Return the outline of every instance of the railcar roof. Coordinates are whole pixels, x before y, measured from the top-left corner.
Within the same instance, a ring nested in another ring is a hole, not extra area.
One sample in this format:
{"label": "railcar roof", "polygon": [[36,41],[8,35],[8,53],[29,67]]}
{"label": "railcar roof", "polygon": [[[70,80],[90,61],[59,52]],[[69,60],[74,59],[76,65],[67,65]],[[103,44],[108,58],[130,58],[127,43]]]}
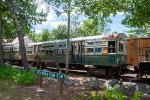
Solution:
{"label": "railcar roof", "polygon": [[[105,38],[106,35],[99,35],[95,36],[90,36],[84,37],[72,38],[68,39],[73,42],[78,41],[83,41],[97,39],[101,39]],[[47,41],[34,43],[30,43],[27,45],[37,45],[48,44],[61,43],[65,42],[68,40],[66,39],[62,40],[57,40]]]}
{"label": "railcar roof", "polygon": [[[90,40],[95,39],[99,39],[104,37],[104,35],[99,35],[95,36],[91,36],[83,37],[74,38],[70,38],[70,41],[75,41],[73,42],[77,41]],[[58,40],[48,41],[33,43],[29,43],[28,45],[39,45],[53,43],[51,44],[55,43],[59,43],[66,42],[66,39],[62,40]]]}
{"label": "railcar roof", "polygon": [[136,37],[134,38],[127,38],[127,40],[131,40],[138,39],[150,39],[150,37]]}
{"label": "railcar roof", "polygon": [[73,38],[69,39],[72,41],[78,41],[89,40],[96,39],[100,39],[104,37],[104,35],[99,35],[95,36],[89,36],[85,37]]}
{"label": "railcar roof", "polygon": [[39,45],[43,43],[41,42],[38,42],[34,43],[30,43],[27,45]]}

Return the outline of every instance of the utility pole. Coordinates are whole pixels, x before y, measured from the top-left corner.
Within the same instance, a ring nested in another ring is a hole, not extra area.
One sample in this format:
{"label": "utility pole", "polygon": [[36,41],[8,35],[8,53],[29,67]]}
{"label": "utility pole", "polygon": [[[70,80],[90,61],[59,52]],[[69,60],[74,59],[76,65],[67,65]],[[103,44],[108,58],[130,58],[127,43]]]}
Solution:
{"label": "utility pole", "polygon": [[71,13],[70,8],[71,4],[71,0],[69,0],[68,3],[68,13],[67,11],[68,17],[68,26],[67,37],[66,50],[66,71],[65,71],[67,75],[69,71],[69,43],[70,29],[70,11]]}

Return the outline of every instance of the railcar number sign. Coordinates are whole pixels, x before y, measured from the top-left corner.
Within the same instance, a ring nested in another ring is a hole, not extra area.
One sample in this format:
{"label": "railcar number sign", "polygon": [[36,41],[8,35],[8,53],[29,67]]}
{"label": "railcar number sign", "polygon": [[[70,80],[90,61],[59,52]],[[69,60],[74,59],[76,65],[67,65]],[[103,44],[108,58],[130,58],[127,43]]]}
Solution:
{"label": "railcar number sign", "polygon": [[65,75],[61,73],[52,72],[41,70],[37,70],[36,74],[37,73],[39,75],[46,76],[44,77],[49,77],[53,78],[60,79],[64,80],[65,79]]}

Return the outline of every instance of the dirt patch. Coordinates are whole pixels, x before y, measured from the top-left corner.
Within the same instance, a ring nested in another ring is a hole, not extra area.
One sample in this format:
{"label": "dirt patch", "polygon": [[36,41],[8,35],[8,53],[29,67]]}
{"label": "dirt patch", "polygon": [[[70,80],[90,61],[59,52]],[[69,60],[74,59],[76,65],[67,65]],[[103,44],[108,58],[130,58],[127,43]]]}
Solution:
{"label": "dirt patch", "polygon": [[62,94],[59,93],[59,84],[58,80],[49,80],[46,78],[43,79],[43,82],[42,89],[39,88],[38,82],[33,86],[23,86],[16,84],[16,82],[5,80],[0,80],[0,100],[70,100],[72,96],[78,95],[89,96],[92,90],[89,89],[89,79],[88,77],[70,76],[70,80],[71,78],[74,82],[74,84],[70,86],[63,84],[62,90],[63,88]]}
{"label": "dirt patch", "polygon": [[[69,78],[73,80],[74,82],[74,84],[70,86],[64,84],[62,88],[63,89],[63,93],[61,95],[59,92],[59,84],[58,80],[49,80],[46,78],[44,78],[43,82],[42,89],[40,89],[38,84],[39,80],[34,86],[22,86],[17,84],[16,82],[8,80],[0,80],[0,100],[71,100],[71,96],[72,97],[76,95],[90,96],[89,95],[91,94],[92,90],[89,89],[89,84],[90,78],[85,75],[71,74],[73,75],[69,75]],[[129,73],[129,75],[121,77],[125,83],[129,83],[130,82],[135,83],[140,81],[138,81],[133,80],[135,77],[135,75],[130,75]],[[103,79],[99,78],[100,82],[104,83],[104,82],[109,79]],[[100,95],[101,92],[101,89],[97,91]],[[146,81],[147,83],[150,79],[150,78]]]}

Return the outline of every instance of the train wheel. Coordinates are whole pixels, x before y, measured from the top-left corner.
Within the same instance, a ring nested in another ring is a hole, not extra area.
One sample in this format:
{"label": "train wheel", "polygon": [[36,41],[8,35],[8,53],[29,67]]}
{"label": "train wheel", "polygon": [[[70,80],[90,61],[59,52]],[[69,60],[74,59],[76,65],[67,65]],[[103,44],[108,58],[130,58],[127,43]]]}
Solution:
{"label": "train wheel", "polygon": [[112,69],[108,69],[107,71],[108,75],[108,78],[115,78],[116,76],[115,75],[115,71]]}

